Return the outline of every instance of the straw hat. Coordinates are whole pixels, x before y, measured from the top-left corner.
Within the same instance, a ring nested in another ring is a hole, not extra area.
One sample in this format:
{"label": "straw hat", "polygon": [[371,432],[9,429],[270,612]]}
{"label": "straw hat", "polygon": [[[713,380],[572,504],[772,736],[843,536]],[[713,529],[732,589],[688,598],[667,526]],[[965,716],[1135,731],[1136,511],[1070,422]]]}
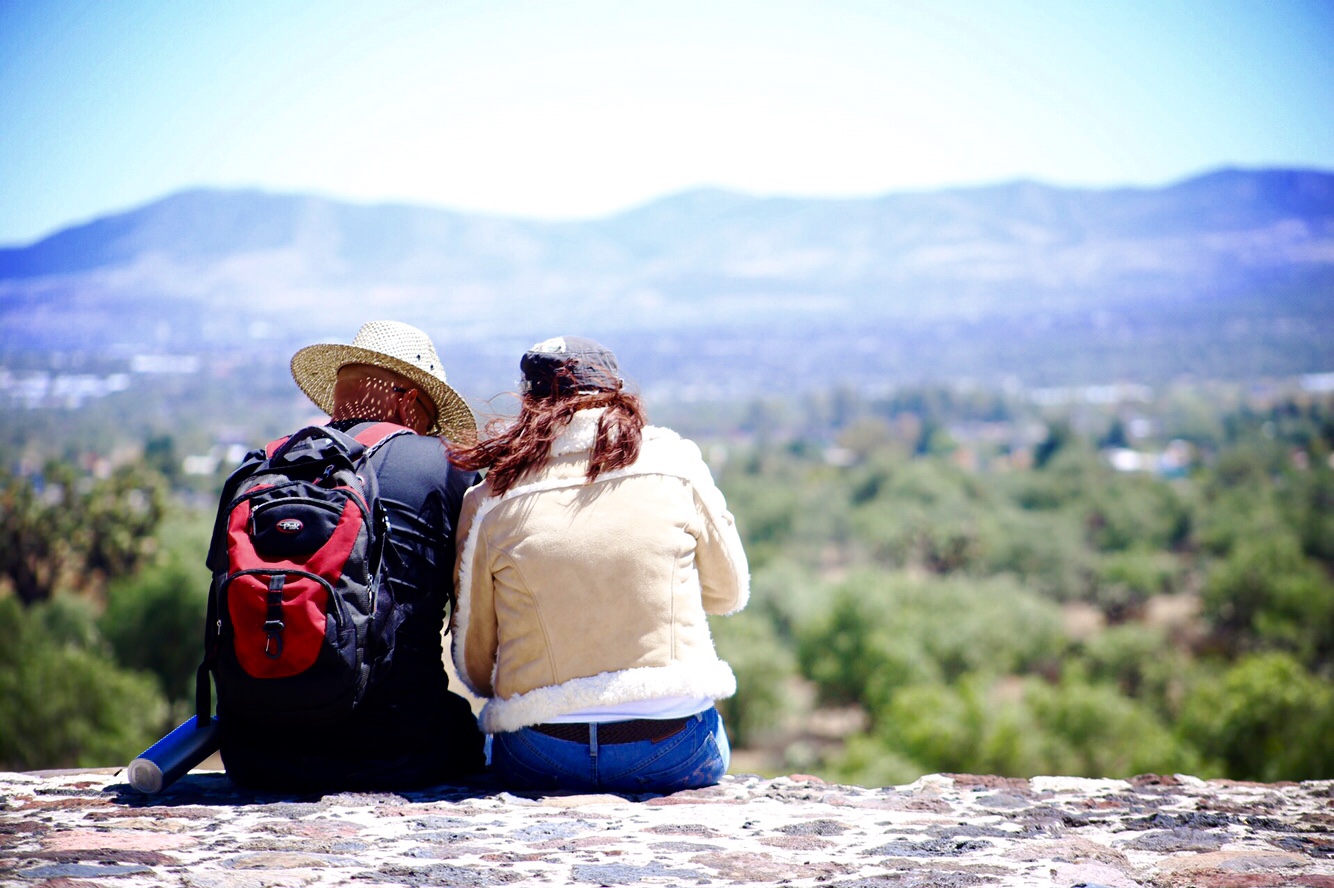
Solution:
{"label": "straw hat", "polygon": [[393,321],[373,321],[362,326],[352,345],[322,343],[301,348],[291,359],[291,375],[303,392],[323,411],[332,415],[334,404],[334,386],[339,368],[349,364],[365,364],[389,370],[410,380],[417,385],[437,408],[437,420],[427,432],[431,435],[443,435],[451,440],[470,441],[476,438],[476,422],[471,410],[460,395],[447,384],[444,370],[433,343],[424,332],[407,324]]}

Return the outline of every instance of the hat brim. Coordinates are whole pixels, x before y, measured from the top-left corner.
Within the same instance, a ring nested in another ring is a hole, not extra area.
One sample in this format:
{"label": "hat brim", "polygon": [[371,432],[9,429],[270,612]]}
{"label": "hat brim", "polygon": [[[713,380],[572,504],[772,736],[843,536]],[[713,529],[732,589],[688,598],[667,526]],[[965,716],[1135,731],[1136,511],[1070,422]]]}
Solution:
{"label": "hat brim", "polygon": [[437,408],[436,420],[426,433],[465,443],[475,441],[477,428],[475,416],[462,397],[448,384],[413,365],[382,353],[344,344],[322,343],[305,347],[296,352],[291,361],[291,372],[296,385],[322,410],[332,416],[334,404],[334,390],[338,369],[349,364],[365,364],[389,370],[410,380],[417,385]]}

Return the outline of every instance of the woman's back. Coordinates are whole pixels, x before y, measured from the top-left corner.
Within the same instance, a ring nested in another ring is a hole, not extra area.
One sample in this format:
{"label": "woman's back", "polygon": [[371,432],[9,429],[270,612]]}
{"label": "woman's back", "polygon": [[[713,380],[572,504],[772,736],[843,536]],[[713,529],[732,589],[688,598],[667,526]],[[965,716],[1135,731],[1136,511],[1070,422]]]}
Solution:
{"label": "woman's back", "polygon": [[536,345],[520,362],[529,386],[517,421],[498,435],[456,456],[463,467],[489,470],[487,481],[467,493],[459,523],[458,602],[453,634],[453,657],[463,682],[487,701],[479,722],[492,735],[496,768],[511,782],[532,787],[666,791],[715,782],[726,770],[731,752],[714,701],[736,693],[734,673],[715,653],[705,615],[740,611],[749,597],[746,560],[734,522],[696,446],[668,430],[645,426],[639,399],[624,393],[613,354],[590,340],[560,338]]}
{"label": "woman's back", "polygon": [[[746,565],[730,518],[711,483],[702,491],[696,482],[708,473],[695,446],[667,430],[647,428],[640,458],[632,465],[586,482],[587,451],[568,450],[558,438],[551,461],[500,497],[491,497],[485,484],[470,493],[461,522],[467,527],[459,582],[472,593],[460,603],[454,655],[461,675],[483,687],[495,676],[491,693],[501,700],[539,688],[629,669],[662,669],[638,676],[647,690],[692,688],[729,695],[734,685],[730,670],[716,658],[704,613],[734,612],[746,603]],[[481,635],[490,621],[475,620],[474,601],[493,611],[498,632],[494,641]],[[590,682],[568,688],[571,709],[586,701]],[[570,440],[579,440],[578,426],[596,419],[596,410],[577,415]]]}

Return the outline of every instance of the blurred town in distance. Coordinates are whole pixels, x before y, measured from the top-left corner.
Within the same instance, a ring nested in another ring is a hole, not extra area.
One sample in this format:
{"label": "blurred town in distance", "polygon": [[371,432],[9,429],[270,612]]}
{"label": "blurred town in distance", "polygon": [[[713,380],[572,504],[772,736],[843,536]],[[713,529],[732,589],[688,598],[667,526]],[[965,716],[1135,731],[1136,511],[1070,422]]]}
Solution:
{"label": "blurred town in distance", "polygon": [[[956,420],[945,429],[956,448],[952,459],[969,471],[1030,466],[1032,450],[1046,437],[1047,429],[1040,418],[1044,411],[1101,411],[1118,415],[1119,433],[1104,443],[1103,454],[1110,468],[1124,472],[1149,472],[1168,478],[1185,474],[1194,458],[1190,444],[1182,439],[1161,440],[1163,422],[1155,417],[1156,387],[1138,383],[1025,388],[1010,379],[997,390],[1017,406],[1015,417]],[[126,370],[101,374],[56,369],[15,371],[0,365],[0,403],[17,417],[28,411],[73,412],[113,395],[128,401],[155,397],[158,390],[179,391],[182,402],[197,402],[210,387],[203,384],[210,370],[208,357],[195,355],[146,354],[129,356]],[[724,409],[733,402],[721,400],[711,405],[706,393],[677,388],[667,380],[645,392],[651,415],[712,439],[746,438],[739,433],[737,412]],[[181,473],[211,478],[239,463],[246,452],[261,443],[262,430],[246,428],[240,416],[197,416],[191,422],[212,424],[218,429],[205,450],[181,454]],[[1321,397],[1334,393],[1334,373],[1311,373],[1288,379],[1256,380],[1227,384],[1211,381],[1179,381],[1166,387],[1178,391],[1230,391],[1229,397],[1259,406],[1293,396]],[[271,404],[253,413],[278,418],[287,407],[291,424],[320,419],[293,391],[283,394],[285,365],[280,365],[252,366],[243,378],[229,372],[212,375],[213,384],[234,385],[252,382],[260,372],[275,378],[249,395],[252,411],[267,390]],[[824,456],[831,465],[847,464],[852,452],[830,443]],[[802,433],[831,440],[838,429],[805,428]],[[963,392],[984,387],[974,383],[934,384]],[[980,454],[1003,448],[1004,458],[983,459]],[[760,402],[778,395],[757,391],[748,399]],[[68,363],[68,358],[46,357],[55,368]],[[892,395],[893,387],[885,386],[877,394]],[[504,412],[499,399],[488,405]],[[28,453],[28,461],[48,454]],[[110,463],[103,460],[101,472],[109,471]],[[132,451],[122,451],[122,458],[131,459]]]}

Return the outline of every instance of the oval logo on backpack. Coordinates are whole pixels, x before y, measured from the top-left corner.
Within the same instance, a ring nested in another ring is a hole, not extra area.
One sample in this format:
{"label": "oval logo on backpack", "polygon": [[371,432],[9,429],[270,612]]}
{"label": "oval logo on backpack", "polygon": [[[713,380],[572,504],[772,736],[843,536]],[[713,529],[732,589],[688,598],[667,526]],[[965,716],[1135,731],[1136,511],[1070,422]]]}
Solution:
{"label": "oval logo on backpack", "polygon": [[278,531],[285,534],[295,534],[300,532],[303,528],[303,522],[294,518],[288,518],[278,521],[275,526]]}

